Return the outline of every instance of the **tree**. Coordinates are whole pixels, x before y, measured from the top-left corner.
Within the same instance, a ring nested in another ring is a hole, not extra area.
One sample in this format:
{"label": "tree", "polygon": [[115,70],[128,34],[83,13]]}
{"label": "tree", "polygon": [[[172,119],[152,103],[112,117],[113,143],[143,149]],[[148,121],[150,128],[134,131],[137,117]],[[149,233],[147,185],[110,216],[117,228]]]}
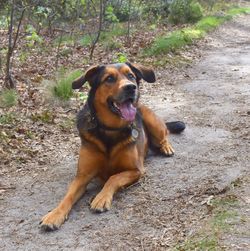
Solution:
{"label": "tree", "polygon": [[11,62],[13,53],[16,46],[16,44],[19,34],[22,21],[24,16],[25,8],[23,7],[21,11],[21,15],[18,21],[16,33],[14,35],[14,29],[15,25],[14,20],[14,15],[18,7],[15,2],[15,0],[12,0],[10,8],[10,18],[8,30],[8,48],[6,60],[5,80],[5,85],[7,89],[15,88],[15,83],[12,77],[11,72]]}

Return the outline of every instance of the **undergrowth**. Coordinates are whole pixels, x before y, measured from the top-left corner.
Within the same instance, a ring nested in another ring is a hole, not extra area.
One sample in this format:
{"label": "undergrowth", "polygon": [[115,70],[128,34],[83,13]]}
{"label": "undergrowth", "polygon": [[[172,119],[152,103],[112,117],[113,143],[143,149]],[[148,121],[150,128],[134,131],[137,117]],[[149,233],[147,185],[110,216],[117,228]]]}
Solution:
{"label": "undergrowth", "polygon": [[15,122],[16,114],[12,113],[4,113],[6,114],[1,114],[0,117],[0,125],[11,124]]}
{"label": "undergrowth", "polygon": [[18,100],[18,96],[16,91],[12,89],[8,90],[10,89],[7,89],[3,90],[0,94],[0,107],[10,107],[16,105]]}
{"label": "undergrowth", "polygon": [[150,47],[144,50],[144,54],[147,56],[151,56],[155,55],[155,56],[168,53],[169,52],[174,52],[179,49],[187,45],[192,44],[195,40],[203,38],[207,33],[213,30],[220,25],[226,21],[231,19],[234,16],[239,14],[250,13],[250,8],[232,8],[223,15],[212,16],[208,16],[203,18],[194,25],[190,27],[181,29],[182,30],[177,30],[163,36],[157,37]]}
{"label": "undergrowth", "polygon": [[67,101],[68,100],[73,96],[72,83],[75,79],[79,77],[82,73],[80,70],[77,70],[67,74],[66,73],[62,71],[56,79],[55,83],[52,89],[52,95],[57,98],[63,101]]}

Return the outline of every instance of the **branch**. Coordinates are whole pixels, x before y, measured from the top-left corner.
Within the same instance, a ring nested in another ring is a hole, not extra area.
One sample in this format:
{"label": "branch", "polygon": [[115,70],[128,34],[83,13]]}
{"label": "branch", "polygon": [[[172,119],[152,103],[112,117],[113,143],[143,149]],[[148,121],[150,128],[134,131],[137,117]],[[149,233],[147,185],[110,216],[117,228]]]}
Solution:
{"label": "branch", "polygon": [[99,24],[98,33],[94,41],[93,42],[91,49],[90,56],[90,60],[92,60],[94,50],[97,43],[99,39],[101,32],[102,27],[103,11],[103,0],[100,0],[100,9],[99,20]]}
{"label": "branch", "polygon": [[25,7],[22,11],[20,19],[18,25],[17,31],[15,37],[14,43],[13,44],[12,49],[13,51],[16,45],[17,39],[19,34],[20,28],[24,14],[25,10]]}

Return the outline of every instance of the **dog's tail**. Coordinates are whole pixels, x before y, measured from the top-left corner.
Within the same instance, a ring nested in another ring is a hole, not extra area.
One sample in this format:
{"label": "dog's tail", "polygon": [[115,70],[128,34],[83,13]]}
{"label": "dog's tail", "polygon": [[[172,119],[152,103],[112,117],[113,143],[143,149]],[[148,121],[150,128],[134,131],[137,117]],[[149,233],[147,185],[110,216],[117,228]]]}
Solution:
{"label": "dog's tail", "polygon": [[177,134],[181,133],[186,127],[185,123],[181,121],[175,121],[173,122],[167,122],[166,125],[170,133]]}

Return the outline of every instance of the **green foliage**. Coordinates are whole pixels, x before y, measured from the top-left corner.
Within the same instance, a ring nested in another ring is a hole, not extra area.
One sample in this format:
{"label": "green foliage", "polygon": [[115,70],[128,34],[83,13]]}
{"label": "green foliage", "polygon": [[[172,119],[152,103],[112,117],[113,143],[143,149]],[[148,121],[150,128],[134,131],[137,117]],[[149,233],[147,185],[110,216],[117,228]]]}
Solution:
{"label": "green foliage", "polygon": [[203,14],[202,13],[202,8],[200,4],[196,1],[190,0],[175,0],[170,4],[169,11],[169,19],[172,23],[176,24],[180,23],[195,22],[202,18]]}
{"label": "green foliage", "polygon": [[124,63],[128,61],[126,54],[120,52],[116,54],[114,60],[114,62],[119,63]]}
{"label": "green foliage", "polygon": [[127,33],[125,32],[127,31],[125,27],[122,26],[124,25],[119,24],[115,24],[112,29],[111,29],[108,31],[102,32],[101,35],[100,40],[102,41],[107,40],[111,40],[114,38],[112,37],[117,37],[122,36]]}
{"label": "green foliage", "polygon": [[25,37],[25,39],[29,42],[26,44],[30,47],[34,46],[35,43],[37,43],[41,44],[43,41],[42,37],[38,35],[35,28],[31,25],[27,25],[26,30],[27,34],[28,33],[30,34]]}
{"label": "green foliage", "polygon": [[110,5],[106,7],[105,12],[105,20],[111,23],[115,23],[119,22],[119,20],[116,16],[114,12],[114,8]]}
{"label": "green foliage", "polygon": [[77,70],[70,73],[66,76],[65,72],[61,72],[60,75],[60,77],[56,80],[56,84],[53,87],[52,92],[53,96],[54,96],[61,100],[66,101],[70,99],[73,95],[72,86],[72,82],[82,74],[83,73],[79,70]]}
{"label": "green foliage", "polygon": [[171,51],[175,51],[186,45],[192,44],[192,42],[196,39],[198,39],[204,36],[204,32],[203,31],[198,29],[187,28],[181,30],[175,31],[171,33],[166,36],[160,37],[155,40],[151,48],[147,51],[146,50],[146,54],[153,55],[158,55],[163,53],[167,53]]}
{"label": "green foliage", "polygon": [[179,30],[170,33],[164,36],[158,37],[153,43],[150,48],[146,49],[146,55],[159,55],[163,53],[167,53],[171,51],[173,52],[183,47],[184,46],[192,44],[195,40],[202,38],[208,32],[214,29],[227,20],[231,17],[227,15],[228,16],[210,16],[202,18],[197,24],[192,27]]}
{"label": "green foliage", "polygon": [[[137,17],[138,17],[138,7],[137,5],[132,3],[133,1],[130,2],[129,0],[125,1],[110,0],[111,4],[111,5],[113,8],[114,14],[120,22],[125,22],[129,20],[129,19],[132,20]],[[131,2],[131,6],[130,4]]]}
{"label": "green foliage", "polygon": [[1,114],[0,117],[0,125],[10,124],[14,123],[15,119],[15,114],[11,113],[4,113],[6,114]]}
{"label": "green foliage", "polygon": [[239,7],[230,9],[229,10],[227,13],[230,15],[235,16],[233,15],[245,14],[249,14],[250,12],[250,7]]}
{"label": "green foliage", "polygon": [[156,19],[157,18],[165,18],[169,15],[169,11],[170,1],[166,0],[157,0],[155,1],[150,1],[152,2],[146,1],[144,1],[144,4],[142,8],[142,15],[146,18],[152,21]]}
{"label": "green foliage", "polygon": [[225,17],[221,17],[211,16],[207,16],[199,21],[195,26],[196,29],[201,30],[205,32],[208,32],[214,29],[220,25],[221,24],[229,18]]}
{"label": "green foliage", "polygon": [[23,50],[21,52],[20,50],[19,59],[21,63],[27,62],[26,61],[29,55],[29,53]]}
{"label": "green foliage", "polygon": [[92,41],[92,38],[88,35],[83,36],[80,40],[80,44],[83,46],[87,46],[91,45]]}
{"label": "green foliage", "polygon": [[8,21],[6,17],[5,16],[1,16],[0,19],[0,28],[2,29],[6,29],[8,26]]}
{"label": "green foliage", "polygon": [[174,249],[174,251],[192,251],[196,250],[205,251],[218,251],[222,250],[218,247],[218,241],[216,237],[217,236],[206,236],[200,239],[194,239],[188,240],[183,244],[177,245]]}
{"label": "green foliage", "polygon": [[10,89],[12,90],[5,89],[7,90],[3,90],[0,94],[0,106],[3,107],[9,107],[13,106],[17,104],[18,96],[16,92],[17,91]]}

